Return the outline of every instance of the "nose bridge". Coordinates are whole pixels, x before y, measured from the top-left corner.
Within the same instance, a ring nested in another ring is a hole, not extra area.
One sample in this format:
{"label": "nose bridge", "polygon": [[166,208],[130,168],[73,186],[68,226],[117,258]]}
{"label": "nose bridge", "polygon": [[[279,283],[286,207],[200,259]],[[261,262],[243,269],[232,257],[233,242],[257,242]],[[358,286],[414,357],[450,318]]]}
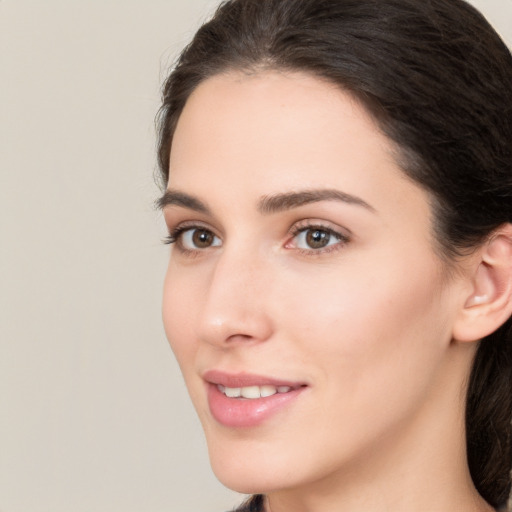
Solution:
{"label": "nose bridge", "polygon": [[265,295],[269,285],[269,267],[265,262],[261,253],[248,247],[232,247],[226,246],[219,255],[214,267],[206,290],[206,294],[202,316],[200,320],[200,336],[207,342],[221,344],[236,340],[246,340],[263,341],[269,337],[271,332],[271,322],[265,304]]}

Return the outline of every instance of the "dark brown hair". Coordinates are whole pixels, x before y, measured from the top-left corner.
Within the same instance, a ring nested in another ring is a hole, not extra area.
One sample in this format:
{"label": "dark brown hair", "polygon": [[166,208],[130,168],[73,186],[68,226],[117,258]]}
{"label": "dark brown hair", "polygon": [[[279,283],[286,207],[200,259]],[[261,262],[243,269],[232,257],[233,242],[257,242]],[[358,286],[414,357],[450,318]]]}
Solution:
{"label": "dark brown hair", "polygon": [[[398,146],[402,170],[431,194],[436,238],[447,261],[482,242],[499,226],[512,220],[512,58],[506,46],[479,12],[462,0],[232,0],[222,3],[213,18],[199,29],[192,42],[183,52],[164,85],[159,121],[159,163],[163,182],[167,183],[173,134],[179,117],[189,96],[201,82],[214,75],[234,69],[254,72],[263,69],[305,71],[326,79],[355,95],[374,117],[382,130]],[[512,395],[512,322],[510,318],[503,326],[480,343],[469,382],[466,411],[466,427],[468,462],[474,484],[482,496],[495,508],[505,504],[510,494]]]}

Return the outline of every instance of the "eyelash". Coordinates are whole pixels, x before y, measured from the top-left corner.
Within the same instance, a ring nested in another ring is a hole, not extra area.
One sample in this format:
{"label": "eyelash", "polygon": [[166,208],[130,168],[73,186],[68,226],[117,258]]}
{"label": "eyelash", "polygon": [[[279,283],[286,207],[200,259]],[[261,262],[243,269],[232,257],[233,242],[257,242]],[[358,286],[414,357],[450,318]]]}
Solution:
{"label": "eyelash", "polygon": [[[337,243],[322,248],[316,249],[311,248],[309,249],[305,249],[295,248],[299,253],[308,256],[320,256],[324,254],[341,250],[350,240],[349,236],[325,225],[315,222],[307,221],[304,223],[300,223],[294,226],[290,232],[292,240],[302,233],[315,230],[326,233],[336,239]],[[289,243],[285,244],[289,246]]]}
{"label": "eyelash", "polygon": [[[323,254],[339,250],[350,241],[350,237],[340,232],[321,224],[312,222],[300,223],[296,225],[290,230],[289,235],[294,239],[302,233],[312,230],[316,230],[326,233],[330,236],[334,237],[338,242],[319,249],[307,249],[295,248],[299,253],[310,256],[319,256]],[[163,244],[175,244],[180,251],[185,254],[194,255],[204,250],[199,248],[195,250],[185,248],[180,242],[183,234],[189,231],[202,230],[210,232],[216,236],[208,227],[201,225],[194,224],[188,225],[181,225],[171,230],[168,236],[164,237]],[[292,242],[285,243],[285,248]]]}
{"label": "eyelash", "polygon": [[179,237],[186,231],[190,229],[196,228],[197,230],[198,226],[181,226],[170,230],[170,231],[168,235],[164,238],[163,243],[167,245],[175,244],[179,241]]}
{"label": "eyelash", "polygon": [[185,248],[181,242],[181,238],[183,234],[189,231],[200,230],[211,232],[213,235],[213,231],[207,227],[199,224],[182,224],[171,230],[168,235],[164,238],[163,243],[168,245],[175,244],[179,251],[185,254],[191,255],[195,255],[203,249],[192,250]]}

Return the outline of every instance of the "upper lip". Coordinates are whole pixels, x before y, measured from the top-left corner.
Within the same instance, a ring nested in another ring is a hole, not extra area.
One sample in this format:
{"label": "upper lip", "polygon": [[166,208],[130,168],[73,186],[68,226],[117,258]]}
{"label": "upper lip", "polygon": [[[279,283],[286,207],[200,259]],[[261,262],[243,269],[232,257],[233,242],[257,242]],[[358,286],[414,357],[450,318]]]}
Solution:
{"label": "upper lip", "polygon": [[293,388],[298,388],[307,385],[302,382],[278,379],[271,377],[247,373],[246,372],[234,373],[228,373],[218,370],[208,370],[203,375],[204,380],[212,384],[220,385],[231,388],[239,388],[251,386],[256,386],[271,385],[276,387],[283,386],[287,386]]}

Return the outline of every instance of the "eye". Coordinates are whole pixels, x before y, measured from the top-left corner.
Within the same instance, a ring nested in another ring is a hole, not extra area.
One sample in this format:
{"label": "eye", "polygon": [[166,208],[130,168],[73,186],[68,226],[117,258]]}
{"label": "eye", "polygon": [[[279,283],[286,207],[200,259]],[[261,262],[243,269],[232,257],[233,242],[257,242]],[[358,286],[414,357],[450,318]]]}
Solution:
{"label": "eye", "polygon": [[340,239],[335,237],[332,232],[324,229],[314,228],[308,228],[302,230],[295,238],[297,247],[303,249],[321,249],[338,242]]}
{"label": "eye", "polygon": [[210,230],[203,227],[177,227],[170,235],[167,239],[167,243],[176,243],[179,248],[185,251],[194,251],[207,249],[211,247],[217,247],[221,245],[221,239]]}
{"label": "eye", "polygon": [[337,241],[332,235],[331,233],[325,230],[313,228],[309,228],[304,230],[297,235],[297,246],[300,248],[320,249],[331,245]]}
{"label": "eye", "polygon": [[348,237],[330,228],[323,226],[313,226],[299,227],[301,226],[294,228],[293,235],[293,239],[285,246],[288,248],[293,248],[308,252],[320,252],[332,250],[342,246],[344,243],[348,242]]}
{"label": "eye", "polygon": [[204,249],[221,245],[219,238],[210,231],[204,228],[191,228],[183,232],[181,236],[181,244],[184,248],[189,250],[200,249]]}

